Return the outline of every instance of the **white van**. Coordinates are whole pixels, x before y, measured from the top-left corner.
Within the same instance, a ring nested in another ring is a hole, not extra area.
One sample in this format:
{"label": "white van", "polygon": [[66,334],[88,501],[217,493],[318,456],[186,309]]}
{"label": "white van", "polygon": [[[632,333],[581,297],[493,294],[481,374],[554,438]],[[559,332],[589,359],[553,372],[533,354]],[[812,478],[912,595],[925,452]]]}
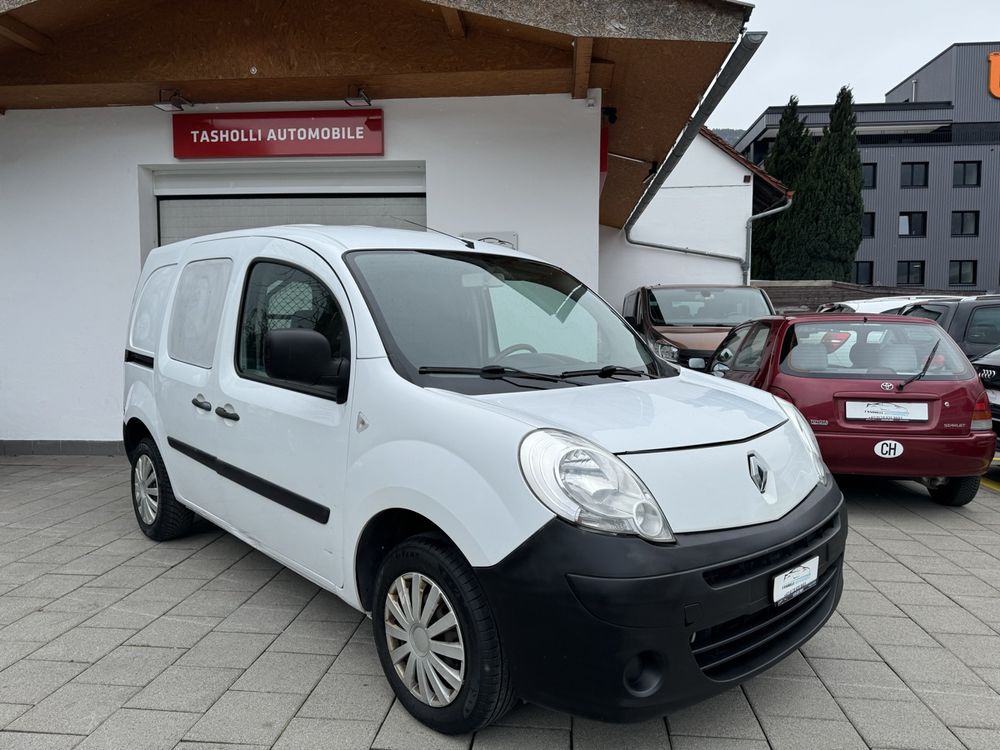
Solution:
{"label": "white van", "polygon": [[197,513],[372,616],[376,646],[386,675],[403,706],[426,725],[446,733],[470,732],[499,718],[516,698],[602,720],[640,720],[720,692],[775,664],[815,633],[832,614],[841,594],[846,518],[842,496],[829,474],[809,427],[793,406],[761,391],[659,362],[613,308],[565,271],[517,252],[424,232],[355,227],[296,226],[243,231],[185,241],[153,250],[145,264],[134,299],[125,358],[124,442],[131,461],[135,514],[144,534],[159,541],[185,534]]}

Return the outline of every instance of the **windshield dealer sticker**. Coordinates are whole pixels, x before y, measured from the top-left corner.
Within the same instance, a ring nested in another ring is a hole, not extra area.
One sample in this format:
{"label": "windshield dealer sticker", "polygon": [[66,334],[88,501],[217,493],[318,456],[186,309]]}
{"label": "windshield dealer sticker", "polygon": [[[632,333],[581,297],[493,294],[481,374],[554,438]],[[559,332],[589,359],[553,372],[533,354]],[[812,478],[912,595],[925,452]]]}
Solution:
{"label": "windshield dealer sticker", "polygon": [[891,440],[884,440],[875,444],[874,449],[875,454],[880,457],[889,459],[898,457],[902,455],[904,451],[903,445],[897,441]]}

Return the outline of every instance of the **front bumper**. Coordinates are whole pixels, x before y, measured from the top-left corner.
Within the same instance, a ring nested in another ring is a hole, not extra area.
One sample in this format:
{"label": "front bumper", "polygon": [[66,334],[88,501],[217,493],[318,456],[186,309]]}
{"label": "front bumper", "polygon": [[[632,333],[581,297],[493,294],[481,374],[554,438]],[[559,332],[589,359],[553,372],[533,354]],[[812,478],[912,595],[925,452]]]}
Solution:
{"label": "front bumper", "polygon": [[[996,448],[996,433],[984,431],[952,436],[910,436],[904,432],[886,433],[817,433],[817,439],[825,462],[833,474],[849,474],[909,478],[930,476],[939,477],[979,476],[989,468]],[[884,440],[896,441],[903,446],[902,454],[892,458],[883,458],[875,453],[875,445]]]}
{"label": "front bumper", "polygon": [[[705,699],[769,668],[811,637],[831,615],[842,593],[842,561],[848,523],[840,490],[832,482],[830,487],[819,487],[781,520],[743,528],[678,535],[676,545],[655,545],[636,538],[595,534],[554,519],[498,565],[476,569],[498,622],[516,693],[529,702],[603,721],[639,721]],[[818,555],[818,585],[779,607],[771,602],[773,576]]]}

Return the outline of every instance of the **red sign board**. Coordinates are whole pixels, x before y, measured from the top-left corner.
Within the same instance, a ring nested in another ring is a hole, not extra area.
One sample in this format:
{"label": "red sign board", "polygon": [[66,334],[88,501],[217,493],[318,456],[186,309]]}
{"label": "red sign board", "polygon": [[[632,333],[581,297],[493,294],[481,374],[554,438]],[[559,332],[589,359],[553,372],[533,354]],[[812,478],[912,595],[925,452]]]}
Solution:
{"label": "red sign board", "polygon": [[383,110],[366,108],[358,110],[336,110],[322,111],[195,113],[174,115],[172,120],[174,157],[180,159],[266,157],[338,156],[383,155]]}

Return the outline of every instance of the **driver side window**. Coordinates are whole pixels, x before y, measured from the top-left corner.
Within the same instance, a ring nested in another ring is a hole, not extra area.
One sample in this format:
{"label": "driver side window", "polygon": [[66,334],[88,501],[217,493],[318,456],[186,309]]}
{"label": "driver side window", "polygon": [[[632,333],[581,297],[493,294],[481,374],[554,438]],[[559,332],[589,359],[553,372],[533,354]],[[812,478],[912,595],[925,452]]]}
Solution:
{"label": "driver side window", "polygon": [[[743,327],[734,330],[727,337],[720,346],[714,356],[711,364],[710,371],[715,372],[717,371],[722,372],[729,370],[733,365],[733,360],[735,355],[750,329],[749,327]],[[717,369],[721,364],[722,368]]]}

